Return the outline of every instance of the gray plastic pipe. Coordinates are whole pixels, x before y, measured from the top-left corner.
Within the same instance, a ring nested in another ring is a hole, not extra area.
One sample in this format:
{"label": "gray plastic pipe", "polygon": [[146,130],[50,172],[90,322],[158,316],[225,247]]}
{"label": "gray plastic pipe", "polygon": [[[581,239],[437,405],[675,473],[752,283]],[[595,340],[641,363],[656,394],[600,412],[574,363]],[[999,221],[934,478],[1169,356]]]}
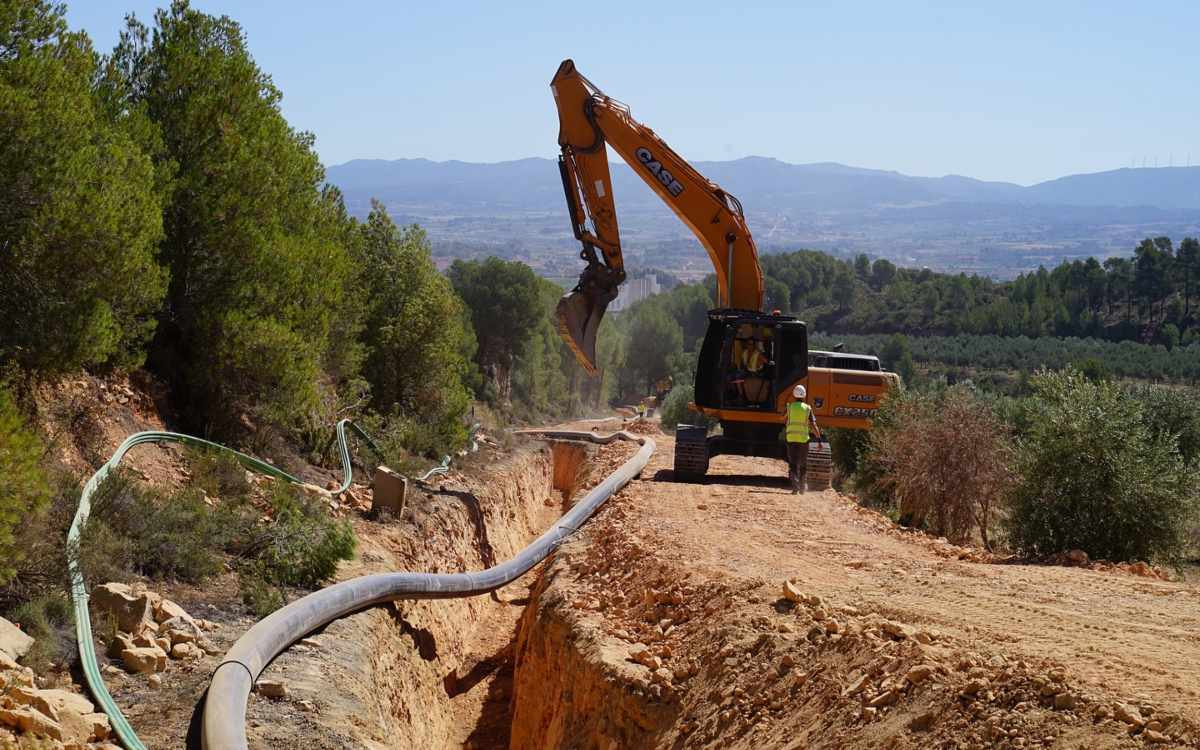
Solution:
{"label": "gray plastic pipe", "polygon": [[241,750],[248,747],[245,725],[245,713],[250,689],[266,666],[287,647],[321,626],[364,608],[396,600],[455,598],[485,594],[509,584],[541,562],[568,537],[577,531],[610,496],[617,492],[642,471],[656,448],[650,438],[621,431],[602,436],[588,432],[529,430],[518,433],[552,439],[581,440],[606,444],[618,439],[640,442],[641,448],[617,470],[588,493],[548,531],[508,561],[477,573],[437,574],[403,572],[369,575],[341,582],[308,595],[276,611],[251,627],[228,651],[214,673],[207,695],[202,718],[202,747],[206,750]]}

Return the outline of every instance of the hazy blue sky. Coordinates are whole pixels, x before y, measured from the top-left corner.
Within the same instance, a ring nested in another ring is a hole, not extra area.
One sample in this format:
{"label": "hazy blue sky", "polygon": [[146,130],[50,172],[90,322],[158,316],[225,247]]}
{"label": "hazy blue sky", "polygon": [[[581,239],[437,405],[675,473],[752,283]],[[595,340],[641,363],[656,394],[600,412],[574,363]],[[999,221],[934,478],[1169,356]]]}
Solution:
{"label": "hazy blue sky", "polygon": [[[795,163],[831,161],[922,175],[958,174],[1027,183],[1072,173],[1146,164],[1200,163],[1200,3],[1190,0],[1151,2],[989,2],[970,9],[959,3],[850,2],[819,4],[695,0],[691,2],[494,3],[295,0],[194,0],[194,8],[230,15],[243,24],[254,56],[284,92],[283,109],[293,125],[316,133],[318,150],[328,165],[359,157],[457,159],[483,162],[556,154],[557,122],[548,83],[562,57],[573,57],[580,70],[692,161],[764,154]],[[138,0],[69,0],[71,25],[86,29],[102,51],[111,48],[126,11],[148,19],[159,2]]]}

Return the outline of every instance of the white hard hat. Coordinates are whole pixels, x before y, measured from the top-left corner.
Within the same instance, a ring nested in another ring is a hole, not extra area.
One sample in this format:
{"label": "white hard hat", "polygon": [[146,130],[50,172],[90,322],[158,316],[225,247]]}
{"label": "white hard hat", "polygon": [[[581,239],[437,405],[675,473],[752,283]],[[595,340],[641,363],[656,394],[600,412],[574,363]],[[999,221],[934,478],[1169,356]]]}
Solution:
{"label": "white hard hat", "polygon": [[793,396],[797,399],[804,399],[806,396],[806,390],[804,385],[797,385],[793,390]]}

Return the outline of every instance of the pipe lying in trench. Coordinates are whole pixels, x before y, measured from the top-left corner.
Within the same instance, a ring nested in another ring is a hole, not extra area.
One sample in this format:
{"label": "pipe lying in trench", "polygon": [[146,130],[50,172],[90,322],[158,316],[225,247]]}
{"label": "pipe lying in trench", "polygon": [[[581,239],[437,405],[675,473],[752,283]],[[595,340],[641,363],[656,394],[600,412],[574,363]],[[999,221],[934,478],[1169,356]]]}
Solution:
{"label": "pipe lying in trench", "polygon": [[276,611],[251,627],[230,649],[213,674],[202,716],[202,747],[206,750],[240,750],[248,747],[244,715],[252,686],[266,666],[289,646],[319,627],[364,608],[396,600],[456,598],[485,594],[509,584],[541,562],[567,538],[576,532],[609,497],[642,472],[656,448],[653,439],[621,431],[602,436],[587,432],[548,430],[526,430],[519,433],[553,439],[580,440],[604,444],[620,439],[641,443],[639,451],[586,495],[552,527],[510,560],[477,573],[439,574],[403,572],[368,575],[334,584],[304,597]]}

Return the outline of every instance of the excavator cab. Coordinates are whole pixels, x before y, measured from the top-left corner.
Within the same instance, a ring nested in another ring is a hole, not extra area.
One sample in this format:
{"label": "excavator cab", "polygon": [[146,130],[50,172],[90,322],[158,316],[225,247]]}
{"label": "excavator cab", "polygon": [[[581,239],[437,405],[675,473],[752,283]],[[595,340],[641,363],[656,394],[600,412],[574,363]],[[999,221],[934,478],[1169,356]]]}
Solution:
{"label": "excavator cab", "polygon": [[740,412],[776,412],[779,399],[787,396],[795,383],[807,374],[807,333],[805,324],[791,316],[736,310],[714,310],[709,312],[709,323],[699,356],[695,390],[695,404],[704,409]]}
{"label": "excavator cab", "polygon": [[779,439],[782,426],[777,416],[789,400],[792,388],[808,374],[807,325],[791,316],[742,310],[710,310],[708,327],[699,355],[695,385],[695,405],[698,410],[719,420],[721,427],[719,434],[709,435],[706,427],[681,425],[676,429],[675,474],[678,479],[693,480],[705,476],[710,458],[723,454],[767,457],[786,460],[786,444]]}

